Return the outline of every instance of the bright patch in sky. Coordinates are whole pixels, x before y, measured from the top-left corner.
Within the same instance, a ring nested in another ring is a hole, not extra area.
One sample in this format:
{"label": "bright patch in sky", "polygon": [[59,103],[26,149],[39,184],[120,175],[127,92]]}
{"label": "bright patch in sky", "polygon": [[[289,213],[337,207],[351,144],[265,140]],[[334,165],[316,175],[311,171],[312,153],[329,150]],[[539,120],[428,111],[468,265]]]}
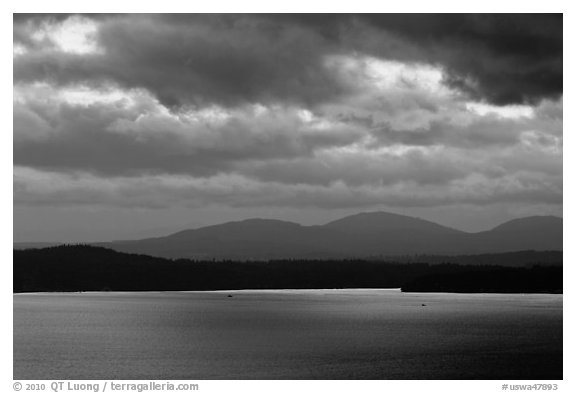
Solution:
{"label": "bright patch in sky", "polygon": [[186,120],[196,123],[216,125],[221,125],[231,118],[232,114],[224,108],[215,105],[209,107],[198,109],[200,110],[191,111],[187,112],[184,116]]}
{"label": "bright patch in sky", "polygon": [[414,64],[370,58],[366,60],[368,75],[375,80],[376,85],[382,89],[398,88],[407,89],[423,90],[440,93],[446,93],[446,88],[442,85],[443,78],[443,74],[441,69],[425,64]]}
{"label": "bright patch in sky", "polygon": [[494,115],[503,118],[511,119],[530,118],[534,118],[534,110],[531,106],[523,105],[513,105],[499,106],[491,105],[483,103],[466,103],[466,109],[477,114],[481,116]]}
{"label": "bright patch in sky", "polygon": [[104,90],[96,90],[86,87],[78,87],[74,88],[65,88],[60,90],[59,94],[63,101],[73,105],[86,106],[99,103],[103,104],[120,103],[126,104],[126,106],[130,106],[134,104],[133,95],[128,92],[116,89]]}
{"label": "bright patch in sky", "polygon": [[103,49],[98,47],[95,37],[98,27],[94,21],[81,17],[75,16],[58,23],[53,23],[47,22],[37,31],[31,37],[38,41],[48,40],[53,42],[61,51],[78,54],[86,54],[101,53]]}
{"label": "bright patch in sky", "polygon": [[13,47],[13,55],[14,57],[25,54],[27,51],[25,47],[21,45],[17,44],[14,44]]}
{"label": "bright patch in sky", "polygon": [[70,105],[79,106],[88,106],[96,104],[110,105],[111,104],[121,104],[126,108],[133,106],[140,100],[146,99],[153,100],[145,91],[137,89],[126,90],[110,87],[103,87],[98,89],[88,86],[80,85],[64,87],[57,87],[45,82],[35,82],[37,83],[15,85],[13,91],[13,100],[18,103],[35,102],[53,102],[57,103],[62,102]]}
{"label": "bright patch in sky", "polygon": [[443,84],[444,76],[443,70],[439,67],[421,63],[407,63],[365,56],[360,57],[356,56],[339,56],[329,56],[326,60],[326,66],[335,70],[344,78],[350,81],[361,81],[368,85],[373,86],[383,91],[392,90],[399,90],[418,91],[432,93],[440,95],[446,95],[452,92],[447,86]]}

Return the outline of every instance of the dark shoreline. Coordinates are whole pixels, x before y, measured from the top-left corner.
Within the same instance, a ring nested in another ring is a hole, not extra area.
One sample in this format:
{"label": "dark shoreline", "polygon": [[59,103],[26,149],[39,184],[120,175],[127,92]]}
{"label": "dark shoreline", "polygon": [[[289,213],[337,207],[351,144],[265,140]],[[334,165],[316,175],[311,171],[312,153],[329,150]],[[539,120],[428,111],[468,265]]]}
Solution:
{"label": "dark shoreline", "polygon": [[[142,255],[126,254],[103,248],[90,246],[59,246],[41,249],[14,250],[14,293],[32,292],[137,291],[196,291],[258,289],[321,289],[368,288],[400,288],[405,292],[503,293],[562,293],[562,253],[558,253],[556,260],[550,262],[548,254],[541,264],[537,262],[540,254],[536,252],[528,253],[525,266],[487,265],[468,264],[469,257],[451,257],[446,259],[451,263],[442,263],[442,258],[437,256],[419,256],[416,262],[407,262],[399,257],[400,262],[358,259],[344,260],[217,261],[172,260]],[[509,259],[507,254],[500,254],[491,258],[494,263],[501,260],[504,265]]]}

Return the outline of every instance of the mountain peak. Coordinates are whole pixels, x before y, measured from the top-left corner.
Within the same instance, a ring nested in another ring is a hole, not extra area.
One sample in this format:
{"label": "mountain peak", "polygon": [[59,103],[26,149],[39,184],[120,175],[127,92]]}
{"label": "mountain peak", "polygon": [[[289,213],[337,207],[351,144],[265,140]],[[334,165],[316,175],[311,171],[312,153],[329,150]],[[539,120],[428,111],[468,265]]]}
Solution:
{"label": "mountain peak", "polygon": [[237,221],[234,221],[229,223],[241,224],[245,224],[266,225],[284,225],[297,226],[301,226],[300,224],[288,221],[276,219],[262,218],[248,218],[250,219],[246,219]]}
{"label": "mountain peak", "polygon": [[388,230],[392,231],[405,230],[430,231],[434,230],[439,231],[461,232],[455,229],[443,226],[439,224],[419,218],[381,211],[375,212],[365,212],[345,217],[329,223],[323,226],[334,229],[360,231],[368,231],[379,230],[384,231]]}
{"label": "mountain peak", "polygon": [[220,224],[212,225],[196,229],[186,230],[174,233],[168,237],[176,238],[189,235],[196,232],[215,232],[231,230],[265,230],[291,228],[297,228],[302,226],[296,223],[275,219],[255,218],[251,218],[237,221],[233,221]]}

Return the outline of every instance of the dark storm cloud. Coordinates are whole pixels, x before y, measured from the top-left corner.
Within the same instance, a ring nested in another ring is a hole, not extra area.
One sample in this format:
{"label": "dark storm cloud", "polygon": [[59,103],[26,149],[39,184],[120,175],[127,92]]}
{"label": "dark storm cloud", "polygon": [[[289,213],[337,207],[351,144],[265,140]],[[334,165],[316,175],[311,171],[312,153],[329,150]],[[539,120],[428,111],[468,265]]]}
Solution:
{"label": "dark storm cloud", "polygon": [[[35,52],[16,58],[14,62],[14,79],[21,81],[49,80],[63,84],[113,82],[122,86],[146,88],[167,105],[219,103],[225,105],[234,105],[244,102],[284,102],[308,105],[333,99],[354,89],[344,84],[324,68],[324,55],[362,53],[383,58],[440,64],[448,73],[447,82],[478,98],[497,104],[532,103],[548,97],[555,98],[562,95],[562,15],[419,15],[373,14],[369,15],[145,15],[87,16],[99,22],[97,41],[106,52],[100,55],[80,56],[47,50]],[[44,19],[37,16],[20,17],[16,16],[14,41],[26,46],[32,42],[21,26],[41,23]],[[50,15],[47,20],[60,20],[64,18]]]}
{"label": "dark storm cloud", "polygon": [[[164,208],[179,205],[273,206],[362,207],[383,204],[401,206],[439,206],[457,203],[484,204],[514,202],[559,204],[562,197],[562,98],[562,51],[561,16],[369,15],[87,15],[95,24],[86,23],[81,17],[29,15],[14,18],[14,127],[15,203],[46,205],[82,204]],[[501,106],[490,104],[527,103],[532,105]]]}
{"label": "dark storm cloud", "polygon": [[[366,15],[303,15],[286,17],[323,33],[327,37],[337,39],[339,29],[351,19],[356,19],[382,30],[394,33],[422,50],[416,57],[423,56],[417,60],[439,63],[449,71],[449,83],[465,90],[477,97],[496,104],[532,103],[544,98],[556,98],[562,95],[563,83],[563,14],[371,14]],[[387,55],[377,43],[363,48],[378,55]]]}
{"label": "dark storm cloud", "polygon": [[266,19],[249,17],[183,17],[132,15],[101,20],[97,38],[99,44],[105,51],[103,55],[81,56],[53,51],[34,53],[14,60],[15,79],[22,81],[48,80],[63,84],[112,82],[128,88],[145,88],[157,96],[164,104],[172,107],[187,104],[207,104],[215,102],[228,106],[246,102],[286,102],[309,103],[333,96],[343,89],[333,77],[324,71],[321,62],[326,42],[316,32],[291,25],[277,24]]}

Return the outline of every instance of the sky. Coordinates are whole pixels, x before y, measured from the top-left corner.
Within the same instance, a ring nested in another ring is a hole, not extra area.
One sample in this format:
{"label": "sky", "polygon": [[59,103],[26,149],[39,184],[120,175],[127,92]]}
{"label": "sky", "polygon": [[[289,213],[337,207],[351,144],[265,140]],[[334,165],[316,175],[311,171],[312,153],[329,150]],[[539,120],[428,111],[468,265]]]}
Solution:
{"label": "sky", "polygon": [[13,21],[13,185],[14,241],[98,241],[163,235],[182,229],[256,217],[284,219],[312,226],[363,211],[387,211],[415,216],[467,231],[482,231],[514,218],[533,215],[562,215],[563,25],[562,15],[542,14],[457,15],[393,14],[257,14],[102,14],[80,15],[15,14]]}

